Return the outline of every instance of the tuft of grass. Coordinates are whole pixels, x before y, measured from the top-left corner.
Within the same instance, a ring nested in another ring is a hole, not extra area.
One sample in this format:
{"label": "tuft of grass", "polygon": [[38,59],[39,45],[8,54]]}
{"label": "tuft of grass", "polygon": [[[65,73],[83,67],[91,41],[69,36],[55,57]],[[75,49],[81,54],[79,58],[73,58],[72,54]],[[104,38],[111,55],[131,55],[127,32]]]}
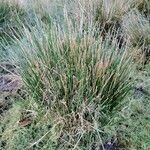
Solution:
{"label": "tuft of grass", "polygon": [[58,139],[58,148],[68,148],[70,147],[76,149],[76,147],[81,148],[90,148],[97,140],[96,147],[100,146],[102,127],[108,123],[113,115],[119,110],[122,103],[131,90],[130,72],[132,64],[131,59],[128,54],[128,50],[125,46],[120,49],[115,37],[108,36],[103,42],[101,34],[94,38],[95,30],[90,28],[85,31],[74,27],[68,19],[67,25],[63,28],[56,27],[55,25],[47,26],[37,19],[37,26],[29,29],[25,27],[22,33],[24,39],[21,40],[15,39],[19,49],[15,51],[12,55],[14,57],[14,61],[19,64],[19,72],[24,82],[29,93],[38,104],[39,106],[45,108],[47,105],[52,126],[57,126],[56,134],[59,134]]}
{"label": "tuft of grass", "polygon": [[[17,73],[22,79],[24,83],[26,91],[19,91],[20,96],[7,94],[11,97],[8,101],[8,96],[3,93],[0,99],[0,103],[3,113],[0,119],[2,123],[0,128],[1,148],[10,150],[17,149],[59,149],[90,149],[88,150],[104,148],[111,145],[109,141],[117,140],[114,144],[119,144],[119,148],[132,149],[149,149],[149,92],[150,88],[149,83],[149,64],[144,65],[140,64],[132,64],[132,52],[135,53],[139,50],[145,58],[149,56],[149,19],[148,0],[111,0],[113,1],[103,0],[99,1],[85,0],[76,1],[64,0],[31,0],[29,4],[25,4],[25,15],[22,16],[22,10],[23,6],[16,0],[14,5],[12,0],[8,0],[10,4],[0,5],[3,25],[0,43],[0,50],[7,50],[10,60],[17,68]],[[137,78],[139,71],[134,69],[134,67],[144,69],[141,75]],[[137,82],[132,84],[133,79]],[[8,39],[12,41],[10,44]],[[135,71],[135,75],[131,73]]]}

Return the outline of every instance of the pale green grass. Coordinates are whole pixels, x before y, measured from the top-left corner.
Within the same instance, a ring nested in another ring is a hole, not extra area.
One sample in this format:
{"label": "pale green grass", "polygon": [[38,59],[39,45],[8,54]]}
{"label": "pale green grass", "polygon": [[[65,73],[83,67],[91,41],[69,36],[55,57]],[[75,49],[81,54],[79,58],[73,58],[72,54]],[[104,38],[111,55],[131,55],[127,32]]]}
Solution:
{"label": "pale green grass", "polygon": [[[0,136],[2,149],[10,150],[23,149],[52,150],[61,149],[87,150],[100,149],[100,146],[113,137],[117,138],[122,148],[132,150],[150,150],[150,124],[149,109],[150,105],[149,100],[150,81],[149,62],[144,67],[142,63],[137,67],[137,62],[132,59],[132,53],[138,48],[149,49],[149,29],[147,5],[147,0],[139,1],[114,0],[110,4],[108,1],[92,2],[91,0],[81,1],[51,1],[48,0],[35,3],[26,8],[26,17],[22,19],[17,12],[17,19],[12,19],[9,8],[1,6],[2,17],[0,19],[5,18],[6,25],[10,26],[9,20],[17,20],[17,28],[9,37],[12,42],[11,45],[3,34],[1,37],[6,43],[1,42],[0,51],[3,48],[8,50],[9,55],[7,59],[17,66],[17,73],[23,79],[25,91],[24,96],[12,98],[14,102],[12,106],[1,118],[1,131]],[[27,116],[27,112],[32,112],[34,115],[30,124],[24,127],[19,127],[19,121]],[[124,44],[120,47],[118,42],[120,34],[124,37]],[[138,9],[139,13],[132,13]],[[104,35],[104,29],[108,31]],[[125,19],[127,15],[130,19]],[[139,72],[139,68],[144,70]],[[142,12],[141,7],[145,8]],[[96,24],[102,25],[101,27]]]}
{"label": "pale green grass", "polygon": [[[83,149],[90,148],[94,143],[92,136],[98,141],[102,140],[101,137],[102,127],[106,125],[117,111],[118,109],[119,111],[124,100],[129,93],[130,92],[132,83],[129,79],[131,76],[130,71],[132,66],[131,59],[127,47],[123,47],[120,50],[115,36],[110,35],[103,41],[101,33],[95,38],[95,32],[96,30],[89,27],[84,31],[73,26],[71,20],[66,16],[67,22],[62,23],[65,25],[60,31],[60,27],[52,24],[47,26],[37,18],[36,26],[30,27],[30,31],[24,25],[24,29],[21,33],[22,40],[15,39],[14,41],[18,47],[13,50],[11,54],[15,63],[19,65],[19,73],[22,78],[29,93],[39,106],[44,108],[48,107],[49,115],[51,119],[52,125],[58,128],[56,132],[58,143],[58,148],[83,148]],[[103,143],[96,142],[97,149]]]}

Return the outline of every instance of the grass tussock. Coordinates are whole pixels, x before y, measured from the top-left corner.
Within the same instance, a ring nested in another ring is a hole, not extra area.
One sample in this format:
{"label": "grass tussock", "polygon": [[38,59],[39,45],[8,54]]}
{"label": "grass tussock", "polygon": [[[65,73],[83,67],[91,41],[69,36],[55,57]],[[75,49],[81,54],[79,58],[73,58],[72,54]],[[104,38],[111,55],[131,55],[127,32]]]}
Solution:
{"label": "grass tussock", "polygon": [[[0,93],[8,95],[0,98],[0,108],[2,124],[0,137],[1,139],[0,148],[9,150],[22,149],[48,149],[52,150],[61,149],[86,150],[107,149],[107,147],[130,149],[149,149],[149,100],[149,54],[150,50],[149,27],[149,4],[147,0],[128,0],[114,0],[110,1],[106,0],[97,1],[87,0],[74,1],[66,0],[63,1],[59,0],[56,1],[52,0],[37,1],[33,0],[28,3],[17,0],[14,2],[10,0],[8,3],[0,2],[0,54],[7,52],[4,58],[2,56],[0,67]],[[16,93],[12,96],[8,90],[3,93],[4,85]],[[147,63],[139,62],[142,58]],[[16,82],[20,85],[15,90]],[[9,64],[5,63],[9,60]],[[9,78],[7,82],[6,76]]]}
{"label": "grass tussock", "polygon": [[[15,50],[14,59],[19,65],[20,69],[19,70],[21,76],[29,92],[39,105],[46,105],[50,111],[51,121],[54,126],[58,126],[61,138],[64,140],[69,142],[68,146],[75,147],[78,145],[78,141],[82,146],[86,146],[80,141],[84,140],[84,136],[88,136],[88,133],[97,136],[94,138],[100,138],[99,135],[101,131],[101,127],[108,123],[112,115],[119,110],[122,103],[126,96],[130,92],[131,88],[130,73],[131,59],[128,54],[128,49],[125,47],[119,48],[116,38],[110,36],[103,41],[101,35],[94,37],[94,32],[89,27],[88,31],[82,32],[76,29],[68,23],[68,27],[61,30],[55,26],[45,27],[42,22],[38,22],[39,26],[30,29],[30,31],[25,27],[23,32],[24,38],[22,41],[17,40],[16,43],[19,47],[19,51]],[[92,144],[93,140],[86,143]]]}

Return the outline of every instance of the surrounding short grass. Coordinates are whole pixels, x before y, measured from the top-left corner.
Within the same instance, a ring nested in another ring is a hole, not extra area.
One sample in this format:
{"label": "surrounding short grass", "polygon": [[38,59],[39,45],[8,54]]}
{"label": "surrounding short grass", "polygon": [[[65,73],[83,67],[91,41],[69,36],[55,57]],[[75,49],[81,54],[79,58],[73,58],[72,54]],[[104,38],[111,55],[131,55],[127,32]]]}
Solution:
{"label": "surrounding short grass", "polygon": [[[113,139],[117,141],[119,149],[150,150],[150,113],[149,109],[150,105],[149,101],[150,95],[150,73],[149,52],[150,48],[149,29],[149,5],[148,0],[138,1],[114,0],[110,2],[108,1],[94,1],[89,0],[85,1],[52,1],[46,0],[32,3],[24,9],[18,5],[1,3],[0,8],[0,28],[2,29],[0,35],[0,54],[6,53],[5,57],[0,58],[0,63],[9,60],[12,64],[16,66],[16,73],[22,80],[24,84],[21,90],[14,94],[9,92],[1,93],[0,102],[0,109],[9,104],[5,111],[1,112],[1,117],[0,136],[1,140],[0,147],[7,150],[24,149],[46,149],[54,150],[58,149],[89,150],[104,149],[106,144]],[[144,55],[144,60],[140,61]]]}

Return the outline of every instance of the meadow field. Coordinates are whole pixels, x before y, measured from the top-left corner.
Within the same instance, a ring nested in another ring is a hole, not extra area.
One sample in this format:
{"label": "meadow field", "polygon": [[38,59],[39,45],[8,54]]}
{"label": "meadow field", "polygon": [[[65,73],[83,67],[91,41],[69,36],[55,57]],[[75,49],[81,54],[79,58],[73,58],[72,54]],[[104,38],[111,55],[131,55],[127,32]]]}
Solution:
{"label": "meadow field", "polygon": [[0,0],[0,150],[85,150],[150,150],[150,0]]}

